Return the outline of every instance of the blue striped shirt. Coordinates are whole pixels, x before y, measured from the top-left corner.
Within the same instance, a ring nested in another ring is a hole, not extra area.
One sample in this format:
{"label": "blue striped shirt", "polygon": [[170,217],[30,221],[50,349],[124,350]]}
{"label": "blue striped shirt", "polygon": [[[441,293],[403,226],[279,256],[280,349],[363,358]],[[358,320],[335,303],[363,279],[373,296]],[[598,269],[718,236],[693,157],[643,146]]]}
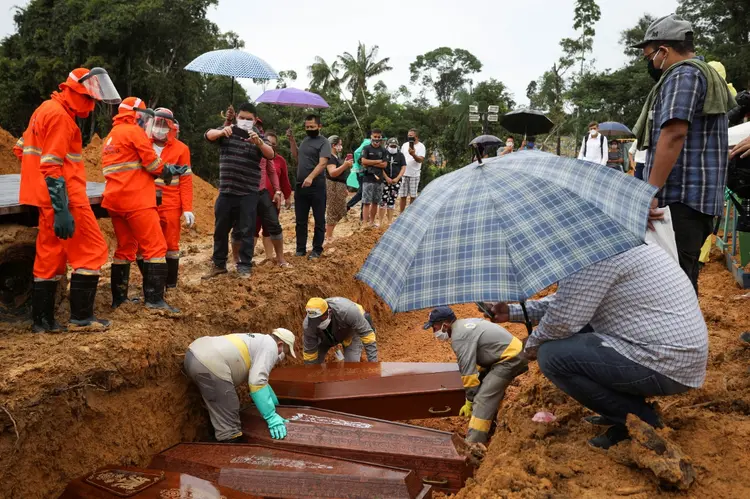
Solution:
{"label": "blue striped shirt", "polygon": [[644,179],[648,179],[654,162],[655,151],[663,126],[670,120],[675,119],[690,122],[687,136],[682,150],[664,186],[657,195],[660,207],[675,203],[683,203],[700,212],[716,216],[721,215],[723,208],[723,198],[728,162],[728,121],[726,115],[703,115],[703,108],[707,87],[706,78],[699,69],[689,65],[684,65],[677,68],[666,78],[655,100],[653,110],[653,123],[650,140],[651,145],[644,171]]}

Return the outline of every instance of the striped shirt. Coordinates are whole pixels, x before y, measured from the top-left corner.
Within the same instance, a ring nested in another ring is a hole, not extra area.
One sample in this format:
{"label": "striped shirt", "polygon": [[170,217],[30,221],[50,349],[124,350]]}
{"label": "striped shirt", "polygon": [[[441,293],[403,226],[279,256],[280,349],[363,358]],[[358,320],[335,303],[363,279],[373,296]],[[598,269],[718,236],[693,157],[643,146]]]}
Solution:
{"label": "striped shirt", "polygon": [[[657,245],[643,245],[587,267],[560,282],[556,293],[540,300],[528,301],[527,308],[531,321],[540,323],[526,342],[526,349],[532,351],[545,342],[569,337],[575,334],[588,324],[592,325],[595,334],[624,357],[689,387],[699,388],[705,380],[708,351],[708,332],[692,285],[677,263]],[[519,305],[510,305],[510,319],[514,322],[523,322],[523,315]]]}
{"label": "striped shirt", "polygon": [[259,191],[261,176],[260,162],[263,157],[260,148],[253,144],[247,142],[235,135],[228,137],[222,135],[217,141],[220,147],[219,170],[219,193],[242,196]]}
{"label": "striped shirt", "polygon": [[655,100],[649,152],[644,171],[644,179],[648,179],[654,164],[655,150],[663,126],[670,120],[675,119],[689,122],[690,124],[684,145],[664,186],[657,195],[660,207],[675,203],[682,203],[705,214],[717,216],[723,212],[723,198],[728,162],[728,121],[726,115],[703,115],[703,109],[707,88],[706,78],[700,70],[690,65],[683,65],[670,73],[664,82]]}

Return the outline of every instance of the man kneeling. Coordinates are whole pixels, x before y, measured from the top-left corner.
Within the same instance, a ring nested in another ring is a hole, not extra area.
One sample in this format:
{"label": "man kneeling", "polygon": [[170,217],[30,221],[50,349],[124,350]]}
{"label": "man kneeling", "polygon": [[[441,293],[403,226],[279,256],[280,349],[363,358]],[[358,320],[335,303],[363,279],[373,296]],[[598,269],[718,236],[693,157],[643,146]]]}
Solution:
{"label": "man kneeling", "polygon": [[[647,397],[679,394],[701,386],[705,380],[708,351],[707,328],[691,283],[677,263],[658,246],[642,245],[587,267],[560,282],[556,293],[540,300],[526,303],[531,320],[540,323],[525,343],[524,355],[531,359],[537,358],[541,371],[557,387],[600,416],[586,418],[591,423],[610,427],[607,432],[588,441],[594,447],[606,449],[629,437],[625,423],[628,414],[633,414],[654,427],[663,426],[654,406],[646,402]],[[519,305],[495,304],[492,308],[495,322],[523,322],[523,314]],[[595,332],[580,332],[589,323]]]}
{"label": "man kneeling", "polygon": [[216,440],[225,443],[237,443],[242,441],[240,414],[240,400],[234,388],[245,382],[249,383],[251,398],[267,424],[272,438],[283,439],[287,433],[284,419],[276,413],[275,408],[279,402],[267,381],[271,370],[289,354],[296,358],[294,350],[295,335],[290,331],[279,327],[270,334],[234,334],[212,337],[208,336],[199,338],[190,344],[184,360],[185,371],[196,384],[208,409]]}
{"label": "man kneeling", "polygon": [[466,394],[466,401],[459,414],[463,416],[471,416],[466,440],[470,443],[486,443],[489,438],[490,429],[503,398],[507,387],[518,375],[528,371],[527,362],[520,354],[523,348],[522,342],[501,327],[481,319],[472,319],[458,320],[450,307],[439,307],[431,311],[428,322],[424,326],[425,331],[432,328],[435,336],[439,341],[450,341],[457,358],[462,379]]}

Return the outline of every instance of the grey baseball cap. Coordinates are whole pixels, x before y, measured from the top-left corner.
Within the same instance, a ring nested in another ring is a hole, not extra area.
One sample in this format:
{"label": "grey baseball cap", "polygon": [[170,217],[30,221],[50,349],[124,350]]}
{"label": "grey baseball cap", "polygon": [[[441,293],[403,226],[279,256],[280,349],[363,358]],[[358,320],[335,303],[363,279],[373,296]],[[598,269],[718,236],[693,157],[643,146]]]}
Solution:
{"label": "grey baseball cap", "polygon": [[675,14],[672,14],[658,19],[651,24],[646,31],[643,41],[631,47],[636,48],[642,48],[655,41],[684,41],[692,36],[693,30],[692,25],[687,21]]}

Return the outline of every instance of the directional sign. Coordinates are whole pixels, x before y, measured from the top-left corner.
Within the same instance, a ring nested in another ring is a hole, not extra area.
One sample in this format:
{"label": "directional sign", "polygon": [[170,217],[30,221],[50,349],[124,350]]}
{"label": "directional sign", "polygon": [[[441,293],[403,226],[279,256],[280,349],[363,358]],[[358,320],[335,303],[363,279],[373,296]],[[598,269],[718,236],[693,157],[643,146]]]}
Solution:
{"label": "directional sign", "polygon": [[498,115],[496,114],[489,114],[487,117],[488,121],[491,122],[497,122],[498,120]]}
{"label": "directional sign", "polygon": [[472,122],[478,122],[480,119],[480,115],[478,114],[469,114],[469,121]]}
{"label": "directional sign", "polygon": [[472,113],[478,113],[478,106],[474,105],[469,105],[469,112]]}
{"label": "directional sign", "polygon": [[488,106],[488,113],[499,113],[499,106],[495,105],[492,105]]}

